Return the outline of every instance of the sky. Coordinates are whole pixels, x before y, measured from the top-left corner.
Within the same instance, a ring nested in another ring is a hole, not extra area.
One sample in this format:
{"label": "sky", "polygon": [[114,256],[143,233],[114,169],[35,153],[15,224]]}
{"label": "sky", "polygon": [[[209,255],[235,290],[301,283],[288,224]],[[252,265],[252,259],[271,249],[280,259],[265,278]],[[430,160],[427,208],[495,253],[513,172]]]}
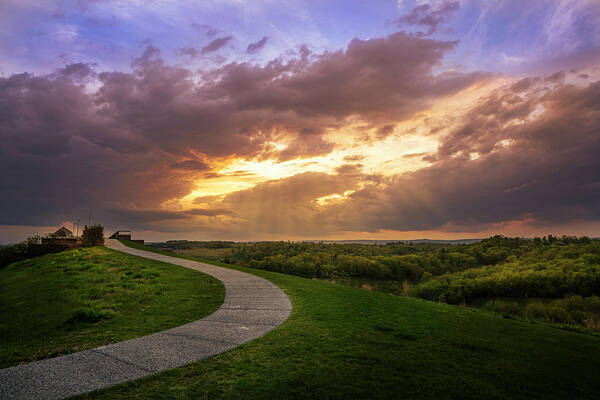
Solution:
{"label": "sky", "polygon": [[0,9],[0,243],[12,243],[75,221],[101,223],[109,234],[118,229],[132,230],[135,237],[146,239],[235,240],[372,239],[385,240],[478,238],[496,234],[530,237],[557,234],[600,236],[600,2],[593,0],[503,0],[292,1],[4,0]]}

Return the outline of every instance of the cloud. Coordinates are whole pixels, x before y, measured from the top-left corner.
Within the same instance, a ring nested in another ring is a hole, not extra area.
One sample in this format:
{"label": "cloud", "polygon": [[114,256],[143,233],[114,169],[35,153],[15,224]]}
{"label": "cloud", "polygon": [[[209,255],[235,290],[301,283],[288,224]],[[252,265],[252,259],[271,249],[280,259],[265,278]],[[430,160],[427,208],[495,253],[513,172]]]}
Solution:
{"label": "cloud", "polygon": [[[597,130],[600,125],[600,81],[583,87],[567,85],[552,89],[542,83],[530,89],[524,98],[516,97],[510,87],[503,88],[482,99],[442,141],[437,154],[437,161],[432,166],[391,178],[384,186],[368,185],[351,195],[349,201],[324,211],[324,215],[338,215],[334,225],[345,229],[375,231],[381,229],[410,230],[434,230],[450,226],[477,230],[506,221],[527,219],[540,226],[548,226],[577,220],[600,221],[600,162],[597,156],[600,151],[600,137]],[[353,210],[361,210],[360,216],[352,217]],[[469,156],[475,153],[479,154],[476,159]],[[532,117],[535,112],[542,113]]]}
{"label": "cloud", "polygon": [[188,219],[193,216],[204,216],[213,217],[223,215],[230,215],[234,213],[230,210],[218,209],[204,209],[196,208],[184,211],[147,210],[127,209],[120,209],[117,208],[113,209],[102,210],[104,214],[112,214],[113,218],[121,223],[126,225],[137,224],[144,224],[137,226],[144,227],[152,227],[152,224],[161,221],[170,221]]}
{"label": "cloud", "polygon": [[228,37],[217,38],[213,40],[207,45],[203,47],[202,48],[200,52],[201,54],[205,54],[217,51],[218,50],[225,46],[228,42],[232,40],[234,38],[231,36],[226,36]]}
{"label": "cloud", "polygon": [[94,78],[96,74],[94,69],[96,65],[91,63],[73,63],[66,66],[57,70],[54,74],[55,77],[60,78],[65,78],[75,82],[82,82]]}
{"label": "cloud", "polygon": [[210,169],[209,165],[202,161],[195,159],[188,159],[190,160],[186,160],[180,161],[172,165],[173,168],[178,169],[190,170],[201,171],[209,170]]}
{"label": "cloud", "polygon": [[[199,181],[212,174],[211,160],[232,158],[288,160],[327,154],[336,146],[325,138],[327,133],[359,121],[366,126],[382,129],[411,117],[439,97],[454,94],[487,76],[481,73],[433,73],[441,64],[444,54],[454,48],[455,43],[415,37],[401,32],[382,38],[367,40],[354,39],[344,50],[314,54],[303,48],[294,58],[277,58],[263,65],[233,62],[210,70],[196,71],[166,64],[157,48],[150,46],[132,63],[132,72],[98,71],[93,64],[71,64],[50,75],[17,74],[0,78],[0,188],[2,192],[0,224],[53,224],[91,209],[108,224],[118,224],[123,216],[109,210],[158,210],[164,203],[188,195]],[[185,223],[185,229],[192,229],[194,222],[210,230],[210,224],[200,221],[210,216],[196,215]],[[269,143],[282,140],[288,144],[286,148],[276,149]],[[219,229],[235,229],[223,222]],[[140,219],[155,217],[141,213]]]}
{"label": "cloud", "polygon": [[344,161],[349,162],[358,162],[364,160],[365,156],[363,155],[351,155],[349,156],[345,156],[343,159]]}
{"label": "cloud", "polygon": [[403,155],[402,157],[405,158],[414,158],[423,157],[429,154],[425,152],[421,152],[419,153],[408,153]]}
{"label": "cloud", "polygon": [[76,5],[77,8],[83,13],[84,13],[88,12],[90,8],[97,4],[107,3],[111,1],[109,0],[77,0]]}
{"label": "cloud", "polygon": [[[325,154],[333,149],[333,144],[323,139],[328,130],[337,129],[349,123],[345,119],[358,118],[384,133],[391,131],[391,123],[406,119],[427,106],[432,99],[455,93],[485,77],[482,73],[449,73],[434,75],[432,69],[440,63],[445,52],[453,48],[455,43],[416,38],[402,32],[385,38],[368,40],[352,40],[347,49],[332,53],[310,54],[304,50],[299,57],[286,61],[275,59],[263,66],[234,62],[200,74],[200,85],[194,82],[192,72],[184,68],[165,65],[157,48],[148,47],[142,56],[134,61],[134,73],[104,72],[98,74],[101,86],[90,99],[98,109],[90,110],[94,118],[111,127],[100,135],[90,135],[89,141],[120,151],[135,151],[157,146],[173,155],[192,150],[211,156],[230,156],[254,157],[266,151],[262,156],[282,159]],[[266,148],[266,142],[283,137],[289,137],[289,146],[278,153]]]}
{"label": "cloud", "polygon": [[210,38],[213,38],[218,33],[217,29],[209,25],[205,24],[192,23],[192,27],[200,31],[205,35]]}
{"label": "cloud", "polygon": [[460,1],[442,1],[433,6],[428,3],[421,4],[415,7],[408,13],[399,18],[394,21],[399,27],[406,25],[412,26],[416,25],[426,27],[427,31],[426,35],[430,35],[436,32],[440,24],[447,20],[460,6]]}
{"label": "cloud", "polygon": [[188,56],[191,58],[194,58],[201,54],[201,52],[195,48],[193,47],[185,47],[177,50],[177,53],[181,55]]}
{"label": "cloud", "polygon": [[[584,86],[554,84],[554,80],[532,79],[533,85],[516,96],[514,85],[500,88],[481,98],[457,123],[442,140],[432,165],[412,172],[390,176],[366,175],[360,164],[340,165],[335,174],[307,173],[265,183],[214,200],[216,206],[237,211],[236,217],[243,222],[240,226],[252,232],[305,236],[334,234],[345,231],[374,232],[383,230],[414,231],[440,230],[473,232],[496,229],[503,225],[537,227],[543,229],[577,221],[600,222],[600,151],[600,81]],[[316,201],[329,196],[331,201]]]}
{"label": "cloud", "polygon": [[262,49],[266,44],[268,40],[268,37],[263,37],[263,38],[256,42],[252,43],[249,44],[246,51],[248,54],[252,54],[256,53]]}
{"label": "cloud", "polygon": [[339,175],[331,175],[324,173],[308,172],[283,179],[259,184],[252,188],[234,193],[226,196],[220,205],[226,209],[235,210],[242,220],[239,224],[240,229],[250,232],[284,234],[304,234],[328,229],[318,221],[318,207],[314,199],[337,193],[343,193],[354,179],[343,178]]}

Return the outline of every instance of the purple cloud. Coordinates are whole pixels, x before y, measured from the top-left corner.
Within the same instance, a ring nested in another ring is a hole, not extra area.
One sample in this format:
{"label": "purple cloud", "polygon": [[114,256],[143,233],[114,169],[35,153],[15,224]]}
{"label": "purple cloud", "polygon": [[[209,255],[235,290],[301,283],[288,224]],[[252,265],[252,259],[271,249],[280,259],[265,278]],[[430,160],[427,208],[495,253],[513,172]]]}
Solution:
{"label": "purple cloud", "polygon": [[217,51],[218,50],[225,46],[233,37],[232,36],[228,36],[226,37],[218,38],[213,40],[207,45],[203,47],[202,48],[200,52],[201,54],[205,54]]}
{"label": "purple cloud", "polygon": [[263,38],[256,42],[252,43],[249,44],[246,51],[248,54],[252,54],[256,53],[262,49],[266,44],[268,40],[268,37],[263,37]]}
{"label": "purple cloud", "polygon": [[456,1],[445,0],[434,7],[427,3],[415,7],[410,12],[395,20],[396,24],[401,27],[405,24],[414,26],[417,25],[427,27],[427,31],[426,35],[430,35],[437,31],[439,25],[445,21],[460,7],[460,3]]}
{"label": "purple cloud", "polygon": [[[412,116],[427,106],[432,98],[455,93],[486,76],[480,73],[435,75],[432,70],[455,43],[413,37],[402,32],[388,37],[363,41],[355,38],[345,50],[314,55],[304,50],[297,58],[272,60],[264,65],[234,62],[198,74],[184,67],[167,65],[156,47],[149,46],[132,64],[133,72],[97,71],[92,64],[72,64],[46,76],[18,74],[0,78],[0,191],[0,210],[11,210],[0,214],[0,224],[53,224],[70,217],[79,210],[91,209],[108,224],[120,221],[110,210],[156,210],[165,202],[185,196],[195,188],[196,182],[210,175],[210,159],[234,157],[287,160],[329,153],[335,146],[324,137],[327,128],[340,128],[358,118],[368,125],[387,133],[389,126]],[[268,143],[286,136],[289,146],[278,151]],[[93,78],[93,91],[80,83]],[[210,216],[196,214],[195,220]]]}

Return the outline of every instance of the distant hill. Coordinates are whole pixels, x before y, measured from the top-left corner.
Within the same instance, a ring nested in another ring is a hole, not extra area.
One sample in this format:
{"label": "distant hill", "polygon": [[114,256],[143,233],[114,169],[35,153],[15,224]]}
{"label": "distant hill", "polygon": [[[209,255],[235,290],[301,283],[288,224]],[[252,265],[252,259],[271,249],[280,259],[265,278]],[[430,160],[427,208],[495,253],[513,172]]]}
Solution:
{"label": "distant hill", "polygon": [[473,238],[469,239],[465,239],[447,240],[439,240],[423,239],[413,240],[403,241],[406,243],[410,242],[415,243],[425,243],[448,244],[470,244],[479,242],[484,239],[478,238]]}
{"label": "distant hill", "polygon": [[374,245],[379,244],[396,243],[400,242],[405,243],[421,243],[444,244],[470,244],[478,242],[483,239],[467,239],[445,240],[419,239],[414,240],[305,240],[300,242],[316,243],[339,244],[369,244]]}

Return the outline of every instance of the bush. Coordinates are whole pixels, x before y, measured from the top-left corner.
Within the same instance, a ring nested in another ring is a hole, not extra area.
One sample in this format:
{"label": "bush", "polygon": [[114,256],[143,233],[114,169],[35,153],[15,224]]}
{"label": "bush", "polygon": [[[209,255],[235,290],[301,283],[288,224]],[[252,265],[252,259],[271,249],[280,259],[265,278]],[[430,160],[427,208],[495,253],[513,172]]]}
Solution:
{"label": "bush", "polygon": [[528,304],[525,308],[524,311],[525,316],[529,319],[536,320],[542,320],[546,321],[549,320],[547,311],[547,307],[541,302],[537,301]]}
{"label": "bush", "polygon": [[0,268],[5,267],[15,262],[27,259],[41,256],[47,254],[60,252],[68,249],[68,246],[56,244],[41,244],[41,237],[37,235],[34,235],[21,242],[14,245],[0,248]]}
{"label": "bush", "polygon": [[547,299],[541,299],[530,300],[527,304],[521,305],[515,301],[496,299],[488,300],[483,306],[484,309],[502,314],[503,315],[524,317],[529,320],[535,320],[560,324],[577,325],[585,326],[589,329],[599,330],[600,326],[596,323],[600,321],[600,300],[597,296],[584,297],[575,295],[553,300]]}
{"label": "bush", "polygon": [[504,315],[516,316],[521,314],[521,308],[516,301],[492,300],[488,300],[483,307],[484,309]]}
{"label": "bush", "polygon": [[91,226],[85,226],[82,239],[83,241],[83,245],[88,246],[92,246],[99,245],[104,243],[103,227],[100,225],[93,225]]}

